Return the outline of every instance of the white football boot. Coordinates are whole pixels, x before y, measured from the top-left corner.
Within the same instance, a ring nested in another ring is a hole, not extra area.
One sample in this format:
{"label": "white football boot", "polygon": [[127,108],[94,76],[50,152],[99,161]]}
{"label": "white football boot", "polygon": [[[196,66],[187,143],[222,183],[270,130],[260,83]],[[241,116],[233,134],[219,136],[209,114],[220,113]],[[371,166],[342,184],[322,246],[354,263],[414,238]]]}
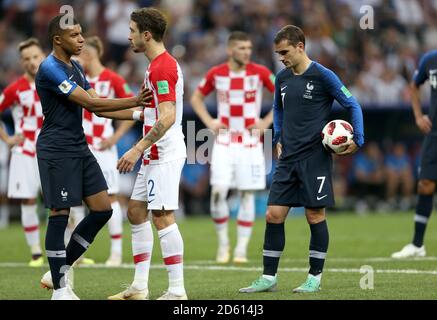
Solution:
{"label": "white football boot", "polygon": [[108,300],[148,300],[149,298],[149,292],[147,288],[143,290],[139,290],[134,287],[131,285],[125,290],[112,296],[108,296]]}
{"label": "white football boot", "polygon": [[426,255],[425,247],[423,244],[420,248],[410,243],[403,247],[400,251],[396,252],[391,255],[392,258],[400,259],[418,257],[425,257]]}
{"label": "white football boot", "polygon": [[157,299],[158,300],[189,300],[185,292],[183,295],[177,295],[172,293],[168,291],[166,291],[162,296]]}

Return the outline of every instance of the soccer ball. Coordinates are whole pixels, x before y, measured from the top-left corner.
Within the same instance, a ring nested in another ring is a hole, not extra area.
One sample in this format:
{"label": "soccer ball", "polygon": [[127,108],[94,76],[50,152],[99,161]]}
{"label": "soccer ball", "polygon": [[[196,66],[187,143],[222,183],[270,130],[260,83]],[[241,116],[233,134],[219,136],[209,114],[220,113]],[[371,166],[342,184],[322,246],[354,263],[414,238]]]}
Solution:
{"label": "soccer ball", "polygon": [[353,128],[349,122],[342,120],[333,120],[326,124],[321,133],[322,141],[323,146],[329,151],[333,153],[339,153],[345,150],[346,146],[345,144],[353,138]]}

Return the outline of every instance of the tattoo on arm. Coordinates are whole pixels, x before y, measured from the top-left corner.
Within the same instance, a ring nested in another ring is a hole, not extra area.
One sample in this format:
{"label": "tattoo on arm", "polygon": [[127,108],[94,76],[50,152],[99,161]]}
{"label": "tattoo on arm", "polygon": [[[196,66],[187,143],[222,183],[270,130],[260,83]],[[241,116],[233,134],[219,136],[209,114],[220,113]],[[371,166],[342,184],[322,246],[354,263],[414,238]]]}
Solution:
{"label": "tattoo on arm", "polygon": [[152,128],[143,139],[152,145],[161,138],[164,134],[166,130],[165,131],[165,127],[161,121],[162,120],[158,120]]}
{"label": "tattoo on arm", "polygon": [[[158,119],[152,128],[143,139],[145,141],[149,143],[150,143],[150,147],[152,145],[160,139],[165,133],[169,128],[171,125],[167,124],[167,127],[164,123],[166,118],[164,119]],[[173,108],[176,106],[176,103],[172,101],[171,103]]]}

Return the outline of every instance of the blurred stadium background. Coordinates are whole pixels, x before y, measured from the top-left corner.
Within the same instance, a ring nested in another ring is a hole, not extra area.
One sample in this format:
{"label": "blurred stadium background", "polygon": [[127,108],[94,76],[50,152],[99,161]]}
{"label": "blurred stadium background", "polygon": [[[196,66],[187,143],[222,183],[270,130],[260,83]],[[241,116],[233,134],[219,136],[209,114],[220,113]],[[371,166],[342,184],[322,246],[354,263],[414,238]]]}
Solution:
{"label": "blurred stadium background", "polygon": [[[127,37],[130,11],[138,7],[155,6],[166,12],[170,25],[165,42],[168,49],[178,60],[183,70],[185,82],[184,131],[188,120],[195,121],[197,129],[204,127],[191,108],[189,98],[207,70],[212,66],[226,60],[226,38],[232,30],[244,30],[251,36],[254,46],[252,60],[267,66],[276,73],[281,67],[272,49],[273,37],[283,25],[292,24],[300,26],[306,34],[308,56],[336,72],[362,105],[365,124],[366,147],[352,157],[335,158],[335,189],[337,205],[328,212],[343,212],[344,221],[336,220],[339,225],[359,221],[371,230],[375,224],[384,223],[395,226],[387,236],[393,241],[389,247],[374,251],[368,249],[356,252],[357,256],[388,255],[406,241],[405,234],[412,231],[412,218],[422,135],[416,126],[411,109],[409,84],[420,57],[428,50],[437,48],[437,0],[221,0],[164,0],[160,1],[100,0],[56,1],[52,0],[2,0],[0,5],[0,92],[22,73],[16,47],[19,42],[31,36],[37,37],[49,53],[50,49],[47,39],[47,22],[58,13],[61,5],[71,5],[86,35],[99,35],[105,43],[104,64],[124,76],[136,92],[143,80],[147,61],[143,55],[135,55],[129,50]],[[194,164],[184,168],[181,184],[181,209],[177,215],[195,221],[194,227],[183,224],[180,229],[203,230],[195,224],[202,220],[212,236],[213,225],[206,222],[209,212],[209,169],[207,165]],[[14,229],[18,240],[10,245],[23,246],[12,251],[5,248],[1,239],[0,262],[27,261],[27,252],[21,232],[15,224],[19,218],[19,203],[4,200],[1,210],[9,210],[12,225],[9,230],[0,231],[0,239],[10,238]],[[368,4],[374,9],[374,29],[361,30],[359,22],[363,14],[359,9]],[[123,154],[142,133],[138,125],[118,143],[119,153]],[[7,149],[0,145],[0,180],[7,179]],[[260,259],[259,251],[262,241],[263,222],[260,218],[254,246],[252,258]],[[122,181],[122,195],[128,200],[135,175],[126,175]],[[261,218],[265,211],[267,191],[257,194],[257,215]],[[354,235],[355,245],[376,245],[365,241],[368,231]],[[4,112],[2,118],[9,132],[13,132],[11,113]],[[331,119],[340,118],[348,119],[348,114],[335,106]],[[263,104],[263,114],[270,110],[272,96],[266,92]],[[425,111],[429,105],[429,86],[425,85],[422,91]],[[215,114],[215,95],[207,98],[208,109]],[[391,213],[395,221],[388,220],[386,216],[376,221],[374,216],[378,213]],[[129,262],[130,243],[126,237],[124,253]],[[238,205],[230,194],[231,212],[236,213]],[[216,244],[212,244],[210,250],[203,259],[212,259]],[[347,240],[343,238],[341,248],[348,246]],[[374,237],[384,237],[382,230]],[[201,251],[192,258],[199,260]],[[295,216],[303,211],[295,209]],[[349,220],[351,215],[360,220]],[[5,229],[6,220],[0,223]],[[338,249],[333,254],[342,255]],[[338,230],[349,229],[345,225]],[[348,248],[347,253],[355,254]]]}

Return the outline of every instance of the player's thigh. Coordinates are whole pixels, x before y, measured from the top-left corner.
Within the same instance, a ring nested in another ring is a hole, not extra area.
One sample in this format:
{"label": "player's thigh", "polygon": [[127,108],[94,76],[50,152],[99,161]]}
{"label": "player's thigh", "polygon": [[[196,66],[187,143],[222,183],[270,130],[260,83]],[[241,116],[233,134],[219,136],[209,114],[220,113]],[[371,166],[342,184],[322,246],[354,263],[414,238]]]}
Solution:
{"label": "player's thigh", "polygon": [[332,155],[326,151],[322,149],[317,151],[310,157],[299,162],[299,178],[302,182],[302,187],[303,205],[306,207],[310,207],[314,208],[332,206],[334,205],[334,196],[332,182]]}
{"label": "player's thigh", "polygon": [[233,183],[233,170],[234,170],[231,151],[231,146],[215,143],[212,151],[210,171],[210,184],[212,185],[231,186]]}
{"label": "player's thigh", "polygon": [[[83,158],[83,169],[82,173],[83,193],[83,199],[99,199],[96,205],[100,208],[107,207],[105,202],[108,202],[110,209],[110,202],[107,191],[108,187],[102,171],[95,157],[90,153],[89,155]],[[91,197],[95,195],[97,197]]]}
{"label": "player's thigh", "polygon": [[88,208],[89,208],[90,212],[94,212],[109,211],[112,209],[110,199],[108,194],[106,190],[105,190],[98,192],[86,197],[83,199]]}
{"label": "player's thigh", "polygon": [[35,157],[32,157],[18,153],[12,153],[11,157],[8,187],[8,197],[18,199],[33,199],[37,197],[40,189],[40,179],[38,169],[37,161]]}
{"label": "player's thigh", "polygon": [[419,169],[419,179],[425,179],[435,181],[437,181],[437,137],[426,136],[422,148],[422,154],[421,161]]}
{"label": "player's thigh", "polygon": [[54,209],[67,208],[81,205],[83,197],[83,158],[44,159],[38,158],[38,165],[42,190],[44,201],[46,208]]}
{"label": "player's thigh", "polygon": [[262,147],[260,143],[257,147],[246,147],[242,146],[239,153],[237,157],[238,160],[235,164],[235,172],[237,188],[240,190],[260,190],[265,189],[266,184],[265,169],[265,162]]}
{"label": "player's thigh", "polygon": [[179,187],[181,174],[185,161],[184,157],[183,159],[178,159],[168,162],[159,164],[146,166],[146,174],[145,172],[147,192],[146,194],[147,198],[147,205],[149,210],[175,210],[179,208]]}
{"label": "player's thigh", "polygon": [[300,183],[297,177],[297,171],[296,162],[287,162],[280,160],[277,163],[270,188],[268,200],[268,206],[277,206],[292,207],[301,206],[300,199],[300,193],[299,189]]}
{"label": "player's thigh", "polygon": [[127,214],[129,222],[133,224],[140,224],[146,222],[148,217],[148,211],[147,204],[145,201],[141,201],[130,199],[128,203],[128,209]]}
{"label": "player's thigh", "polygon": [[112,148],[107,150],[101,151],[92,151],[97,161],[100,166],[108,187],[108,194],[113,195],[119,193],[120,175],[116,168],[117,164],[117,157],[116,148]]}

